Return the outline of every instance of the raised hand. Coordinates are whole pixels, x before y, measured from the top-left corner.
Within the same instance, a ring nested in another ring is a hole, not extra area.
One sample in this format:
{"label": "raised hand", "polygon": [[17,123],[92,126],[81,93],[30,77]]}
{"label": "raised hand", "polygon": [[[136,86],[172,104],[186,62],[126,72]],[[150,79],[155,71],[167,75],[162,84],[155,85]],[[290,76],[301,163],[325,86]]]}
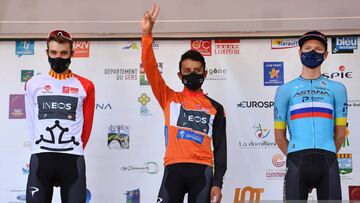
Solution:
{"label": "raised hand", "polygon": [[145,34],[151,34],[152,32],[153,27],[155,23],[155,22],[160,10],[160,7],[158,5],[154,4],[151,10],[152,11],[147,11],[145,12],[143,17],[141,21],[141,25],[142,33]]}

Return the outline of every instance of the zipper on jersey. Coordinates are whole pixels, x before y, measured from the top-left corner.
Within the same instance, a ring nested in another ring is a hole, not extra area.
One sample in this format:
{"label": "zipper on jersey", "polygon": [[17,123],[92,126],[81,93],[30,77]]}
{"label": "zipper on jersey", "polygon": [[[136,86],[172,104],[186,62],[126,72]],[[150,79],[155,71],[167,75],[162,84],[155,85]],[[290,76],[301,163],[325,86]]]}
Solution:
{"label": "zipper on jersey", "polygon": [[[314,115],[313,108],[314,108],[313,103],[313,94],[311,94],[311,99],[312,109],[311,113],[312,111],[312,115],[313,131],[313,147],[315,150],[316,146],[316,140],[315,125]],[[311,93],[313,89],[313,80],[310,80],[311,89]]]}

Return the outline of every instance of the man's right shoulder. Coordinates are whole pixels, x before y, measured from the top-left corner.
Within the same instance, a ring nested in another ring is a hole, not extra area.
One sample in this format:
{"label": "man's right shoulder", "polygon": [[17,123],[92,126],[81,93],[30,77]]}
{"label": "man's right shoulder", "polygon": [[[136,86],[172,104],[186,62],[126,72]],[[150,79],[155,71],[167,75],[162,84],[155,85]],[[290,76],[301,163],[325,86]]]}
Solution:
{"label": "man's right shoulder", "polygon": [[39,75],[32,76],[31,78],[26,81],[25,86],[25,90],[27,90],[27,89],[35,84],[38,84],[39,80],[40,82],[44,76],[44,75],[39,74]]}

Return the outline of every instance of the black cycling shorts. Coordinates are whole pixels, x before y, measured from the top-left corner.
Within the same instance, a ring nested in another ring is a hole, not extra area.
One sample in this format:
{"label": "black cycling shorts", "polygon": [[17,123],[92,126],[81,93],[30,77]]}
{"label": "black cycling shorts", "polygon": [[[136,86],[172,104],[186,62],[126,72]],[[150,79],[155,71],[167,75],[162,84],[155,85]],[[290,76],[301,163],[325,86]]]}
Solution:
{"label": "black cycling shorts", "polygon": [[206,203],[210,202],[210,192],[212,184],[213,171],[212,167],[206,165],[190,163],[178,163],[165,166],[164,174],[158,197],[157,203],[183,203],[184,197],[187,192],[188,196],[188,203]]}
{"label": "black cycling shorts", "polygon": [[85,161],[84,156],[60,153],[39,153],[31,155],[30,166],[30,172],[28,178],[26,193],[26,203],[51,203],[53,192],[53,186],[59,186],[60,190],[62,203],[85,203],[86,195]]}
{"label": "black cycling shorts", "polygon": [[284,199],[289,200],[307,200],[309,192],[314,188],[316,188],[318,200],[341,200],[341,189],[339,169],[337,158],[334,152],[318,149],[307,149],[290,153],[287,156],[287,172],[284,183]]}

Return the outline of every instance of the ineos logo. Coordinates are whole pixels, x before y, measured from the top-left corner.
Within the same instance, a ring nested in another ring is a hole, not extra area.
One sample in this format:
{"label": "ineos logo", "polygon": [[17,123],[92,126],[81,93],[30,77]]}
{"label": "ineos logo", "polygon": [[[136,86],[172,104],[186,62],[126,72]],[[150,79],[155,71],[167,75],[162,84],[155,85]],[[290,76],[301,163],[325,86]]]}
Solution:
{"label": "ineos logo", "polygon": [[188,121],[193,122],[205,124],[209,123],[207,121],[207,118],[205,117],[196,116],[192,115],[188,115]]}
{"label": "ineos logo", "polygon": [[42,108],[45,109],[56,109],[65,110],[63,109],[67,110],[71,110],[71,103],[53,102],[45,102],[42,104]]}

